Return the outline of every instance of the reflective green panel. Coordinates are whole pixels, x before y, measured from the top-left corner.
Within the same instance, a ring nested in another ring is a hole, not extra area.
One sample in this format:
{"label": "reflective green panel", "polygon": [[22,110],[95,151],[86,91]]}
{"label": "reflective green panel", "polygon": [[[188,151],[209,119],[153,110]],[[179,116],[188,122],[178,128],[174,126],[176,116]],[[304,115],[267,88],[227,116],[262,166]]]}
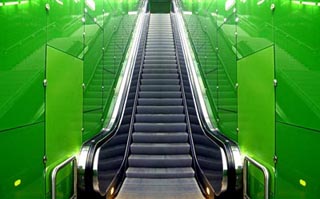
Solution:
{"label": "reflective green panel", "polygon": [[98,111],[94,111],[84,112],[83,117],[83,127],[84,125],[83,140],[84,142],[88,140],[101,131],[102,127],[102,110],[96,110]]}
{"label": "reflective green panel", "polygon": [[20,1],[13,2],[1,1],[0,12],[0,29],[1,33],[0,40],[0,124],[0,130],[8,129],[23,125],[30,124],[44,120],[44,91],[43,86],[45,63],[45,42],[46,14],[44,10],[44,2],[39,0],[33,1]]}
{"label": "reflective green panel", "polygon": [[[50,47],[47,47],[47,68],[46,72],[48,83],[46,89],[46,137],[47,175],[51,172],[54,167],[69,157],[78,153],[82,143],[82,136],[81,132],[82,126],[83,87],[82,89],[83,75],[83,61],[79,59]],[[67,192],[59,196],[59,198],[68,198],[68,194]],[[58,183],[65,183],[64,176],[60,179],[57,179]],[[47,182],[48,191],[50,183]]]}
{"label": "reflective green panel", "polygon": [[44,198],[45,187],[44,171],[44,165],[42,161],[44,154],[44,123],[42,122],[25,127],[2,132],[0,134],[0,144],[1,158],[2,158],[0,174],[1,178],[0,183],[0,199],[39,199]]}
{"label": "reflective green panel", "polygon": [[320,130],[320,94],[319,90],[320,86],[320,72],[319,68],[320,58],[320,7],[310,1],[308,5],[306,2],[299,3],[298,1],[281,1],[279,2],[274,15],[276,51],[276,76],[279,83],[277,89],[277,121],[313,129]]}
{"label": "reflective green panel", "polygon": [[[218,28],[217,31],[217,37],[218,59],[219,57],[218,66],[218,74],[217,78],[218,84],[217,91],[218,89],[218,102],[219,122],[219,126],[223,134],[227,135],[227,136],[237,142],[237,130],[238,126],[237,121],[237,100],[236,87],[235,87],[237,80],[237,67],[235,47],[236,45],[236,27],[235,14],[232,12],[227,12],[231,14],[226,18],[224,20]],[[226,6],[231,5],[232,1],[226,2]],[[220,23],[218,17],[216,17],[218,25]]]}
{"label": "reflective green panel", "polygon": [[109,12],[105,12],[104,8],[104,4],[106,4],[110,1],[106,0],[98,0],[100,1],[94,0],[85,0],[85,11],[86,19],[90,18],[90,20],[95,22],[95,23],[101,27],[103,26],[104,22],[104,20],[108,17],[110,13]]}
{"label": "reflective green panel", "polygon": [[234,17],[235,10],[236,0],[217,0],[217,7],[216,11],[217,17],[217,22],[218,26],[220,26],[224,24],[228,21]]}
{"label": "reflective green panel", "polygon": [[85,46],[84,65],[84,82],[86,86],[84,96],[84,111],[86,112],[99,109],[102,109],[102,73],[103,67],[102,63],[103,59],[103,29],[86,14],[85,31],[85,40],[86,48]]}
{"label": "reflective green panel", "polygon": [[[241,0],[237,2],[237,7],[238,27],[237,25],[238,41],[237,45],[238,57],[239,59],[246,56],[256,52],[269,46],[273,44],[273,12],[270,8],[273,0],[262,0],[258,1],[248,0]],[[277,13],[278,8],[276,8]]]}
{"label": "reflective green panel", "polygon": [[[83,41],[83,33],[84,29],[83,24],[83,0],[49,0],[48,4],[51,8],[46,12],[48,13],[47,22],[47,40],[48,45],[52,47],[60,50],[68,54],[81,58],[83,57],[83,52],[84,48]],[[41,10],[45,9],[43,7]]]}
{"label": "reflective green panel", "polygon": [[[238,93],[238,115],[239,131],[238,140],[242,154],[250,156],[268,168],[271,176],[271,180],[273,183],[273,177],[274,165],[273,158],[275,154],[275,96],[273,80],[274,78],[274,48],[270,47],[249,56],[238,61],[238,80],[239,84]],[[258,177],[260,176],[254,172],[252,177],[257,179],[257,184],[250,184],[250,187],[259,187],[263,183],[263,179]],[[251,198],[258,198],[259,191],[255,189],[251,189],[250,194]],[[274,187],[270,184],[271,192],[273,192]],[[264,144],[260,144],[262,140]]]}
{"label": "reflective green panel", "polygon": [[[113,33],[108,41],[106,41],[103,65],[104,70],[103,75],[103,99],[104,115],[104,119],[107,112],[111,101],[114,94],[114,89],[116,86],[117,81],[124,62],[128,46],[131,40],[133,30],[137,16],[137,11],[132,11],[129,13],[125,10],[128,8],[124,8],[123,16],[119,17],[114,17],[111,23],[117,23],[118,27]],[[108,32],[108,25],[105,28],[105,36]],[[115,26],[116,24],[112,25]]]}
{"label": "reflective green panel", "polygon": [[276,185],[276,194],[278,199],[289,199],[293,198],[306,199],[318,199],[320,194],[320,174],[318,165],[320,164],[319,154],[320,148],[319,143],[320,137],[320,133],[318,132],[284,124],[277,122],[276,127],[277,134],[276,143],[278,162],[276,165],[277,170]]}

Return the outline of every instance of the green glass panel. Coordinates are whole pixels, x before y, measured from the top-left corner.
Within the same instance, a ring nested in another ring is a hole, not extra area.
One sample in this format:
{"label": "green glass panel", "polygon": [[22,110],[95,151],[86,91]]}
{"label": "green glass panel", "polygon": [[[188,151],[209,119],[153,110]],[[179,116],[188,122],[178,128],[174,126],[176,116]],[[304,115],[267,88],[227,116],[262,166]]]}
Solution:
{"label": "green glass panel", "polygon": [[[271,47],[264,50],[260,51],[238,61],[238,81],[239,85],[238,92],[238,119],[239,129],[238,140],[242,154],[253,158],[265,166],[269,170],[271,177],[271,181],[273,182],[274,163],[273,158],[275,154],[275,94],[273,81],[274,79],[274,48]],[[250,191],[251,198],[262,198],[259,195],[260,191]],[[263,184],[263,179],[255,172],[253,171],[253,177]],[[261,187],[261,185],[250,184],[250,187]],[[274,187],[270,184],[271,192],[273,192]],[[264,144],[260,144],[262,140]]]}
{"label": "green glass panel", "polygon": [[[271,46],[273,43],[273,11],[270,9],[273,2],[272,0],[251,1],[247,1],[238,1],[237,6],[237,15],[238,19],[237,33],[238,37],[237,48],[237,55],[239,59],[246,56],[256,52],[267,47]],[[279,5],[283,3],[281,2]]]}
{"label": "green glass panel", "polygon": [[84,125],[83,140],[84,142],[88,140],[101,131],[102,127],[102,122],[101,124],[102,116],[102,110],[96,110],[98,111],[94,111],[84,112],[83,117],[83,127]]}
{"label": "green glass panel", "polygon": [[42,160],[44,156],[44,122],[35,124],[22,128],[18,128],[6,131],[0,133],[0,143],[1,157],[2,159],[0,173],[1,178],[0,183],[0,199],[25,199],[29,198],[36,199],[44,198],[45,192],[44,165]]}
{"label": "green glass panel", "polygon": [[[47,68],[46,72],[48,83],[46,89],[46,147],[47,167],[46,171],[48,176],[54,167],[69,157],[78,153],[82,143],[82,136],[81,132],[82,126],[83,87],[82,89],[83,75],[83,61],[77,58],[50,47],[47,47]],[[65,176],[57,180],[59,184],[64,182]],[[66,192],[67,195],[61,195],[61,198],[67,198],[69,194]],[[49,190],[50,183],[47,181],[47,190]],[[71,172],[66,172],[69,176]]]}
{"label": "green glass panel", "polygon": [[109,2],[105,0],[101,1],[93,0],[85,0],[85,11],[87,20],[89,17],[90,19],[90,20],[95,22],[95,23],[101,27],[103,26],[105,18],[107,18],[110,13],[108,12],[104,12],[104,4]]}
{"label": "green glass panel", "polygon": [[[244,147],[243,150],[244,154],[247,154],[257,158],[270,165],[273,165],[272,157],[274,156],[274,123],[275,119],[274,117],[275,101],[274,86],[273,82],[274,76],[274,51],[273,46],[249,56],[238,61],[238,79],[239,85],[238,92],[239,108],[238,106],[239,114],[239,140],[240,146]],[[256,140],[264,140],[264,144],[262,145]]]}
{"label": "green glass panel", "polygon": [[46,36],[45,32],[46,24],[46,14],[43,10],[44,6],[44,2],[39,0],[33,1],[14,1],[16,2],[1,1],[0,12],[0,29],[1,33],[0,40],[0,119],[0,131],[3,130],[34,123],[44,120],[44,90],[43,86],[45,63],[45,48]]}
{"label": "green glass panel", "polygon": [[277,136],[276,139],[276,145],[278,161],[276,165],[277,172],[276,183],[276,194],[278,199],[289,199],[293,198],[306,199],[315,199],[319,198],[320,192],[320,174],[318,165],[320,164],[319,154],[320,148],[318,141],[320,140],[320,134],[319,132],[301,128],[277,122],[276,127]]}
{"label": "green glass panel", "polygon": [[[83,1],[81,0],[72,1],[64,0],[58,0],[54,1],[52,0],[48,2],[50,8],[47,12],[47,44],[52,47],[60,50],[68,54],[81,58],[83,57],[84,50],[83,33],[84,32],[83,19],[84,15],[83,14]],[[43,7],[41,10],[45,9]]]}
{"label": "green glass panel", "polygon": [[102,79],[103,67],[103,29],[90,17],[86,14],[85,31],[85,41],[86,47],[84,58],[84,82],[86,86],[84,96],[84,112],[92,111],[93,110],[102,109],[102,85],[103,77]]}
{"label": "green glass panel", "polygon": [[320,84],[320,72],[319,68],[320,58],[320,9],[312,0],[308,4],[297,1],[281,1],[276,8],[274,16],[276,52],[276,76],[279,83],[277,89],[277,120],[285,123],[313,129],[320,130],[320,94],[319,90]]}

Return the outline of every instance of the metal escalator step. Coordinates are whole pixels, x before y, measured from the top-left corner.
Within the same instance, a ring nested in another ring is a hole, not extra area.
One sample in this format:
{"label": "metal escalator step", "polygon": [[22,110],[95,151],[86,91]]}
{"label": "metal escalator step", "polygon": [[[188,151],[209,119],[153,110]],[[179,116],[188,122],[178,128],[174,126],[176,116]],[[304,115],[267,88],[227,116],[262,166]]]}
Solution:
{"label": "metal escalator step", "polygon": [[176,60],[167,60],[161,59],[163,60],[144,60],[144,63],[147,64],[177,64]]}
{"label": "metal escalator step", "polygon": [[144,105],[153,106],[151,105],[158,106],[175,106],[182,105],[182,99],[180,98],[160,98],[162,99],[156,98],[142,98],[138,99],[138,105]]}
{"label": "metal escalator step", "polygon": [[172,64],[158,63],[159,64],[155,63],[157,64],[144,64],[143,68],[146,69],[160,69],[158,70],[167,69],[173,69],[177,70],[177,65],[176,63]]}
{"label": "metal escalator step", "polygon": [[135,123],[134,126],[134,131],[137,132],[182,132],[186,131],[186,123]]}
{"label": "metal escalator step", "polygon": [[121,189],[119,195],[118,193],[117,199],[129,199],[127,198],[134,199],[164,199],[162,198],[171,199],[183,198],[186,199],[202,199],[204,198],[202,194],[194,177],[192,178],[179,178],[163,179],[137,178],[126,178]]}
{"label": "metal escalator step", "polygon": [[172,60],[176,60],[176,56],[174,55],[170,55],[172,56],[159,54],[157,55],[147,55],[145,56],[145,60],[152,60],[161,59]]}
{"label": "metal escalator step", "polygon": [[144,68],[143,71],[143,73],[160,73],[158,74],[165,73],[169,73],[173,74],[178,73],[178,70],[176,69],[172,69],[158,68],[154,68],[152,69],[148,68]]}
{"label": "metal escalator step", "polygon": [[137,178],[185,178],[194,177],[194,171],[191,167],[173,168],[155,168],[135,167],[129,167],[126,172],[126,176],[128,177]]}
{"label": "metal escalator step", "polygon": [[176,123],[185,122],[185,114],[179,114],[176,113],[172,114],[136,114],[135,117],[135,121],[138,122],[142,123],[142,122],[146,123],[150,122],[151,123]]}
{"label": "metal escalator step", "polygon": [[141,79],[141,85],[181,85],[179,84],[180,80],[178,79]]}
{"label": "metal escalator step", "polygon": [[191,167],[192,163],[192,157],[189,155],[184,154],[186,155],[130,155],[128,159],[129,161],[129,167],[151,167],[157,168],[178,167]]}
{"label": "metal escalator step", "polygon": [[145,49],[145,53],[162,53],[166,52],[175,53],[175,49],[161,48],[154,48],[150,49]]}
{"label": "metal escalator step", "polygon": [[[151,51],[145,52],[145,54],[146,56],[161,55],[176,56],[176,54],[174,50],[167,52],[157,52],[159,53],[153,52],[149,52]],[[160,40],[159,40],[160,42],[162,41]]]}
{"label": "metal escalator step", "polygon": [[163,91],[159,92],[158,90],[158,92],[146,91],[140,91],[139,93],[139,97],[142,98],[180,98],[182,95],[181,91]]}
{"label": "metal escalator step", "polygon": [[182,88],[178,85],[141,85],[140,87],[140,91],[180,91],[181,89]]}
{"label": "metal escalator step", "polygon": [[142,76],[143,79],[178,79],[179,77],[180,76],[176,73],[177,74],[149,74],[151,73],[147,74],[143,73]]}
{"label": "metal escalator step", "polygon": [[187,143],[132,143],[130,147],[131,153],[132,154],[154,155],[172,155],[185,154],[189,154],[190,150],[190,145]]}
{"label": "metal escalator step", "polygon": [[134,144],[135,143],[178,143],[186,143],[188,140],[188,134],[185,132],[170,132],[166,133],[148,132],[134,132],[132,135]]}
{"label": "metal escalator step", "polygon": [[184,106],[143,106],[139,105],[138,107],[137,105],[137,114],[183,114],[184,112]]}

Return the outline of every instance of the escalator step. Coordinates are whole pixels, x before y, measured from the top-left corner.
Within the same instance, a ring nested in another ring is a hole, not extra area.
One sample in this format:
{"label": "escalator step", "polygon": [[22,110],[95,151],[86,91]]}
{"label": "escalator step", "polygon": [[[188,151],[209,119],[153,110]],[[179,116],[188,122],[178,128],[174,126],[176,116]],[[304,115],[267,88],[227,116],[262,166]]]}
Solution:
{"label": "escalator step", "polygon": [[183,114],[184,110],[184,106],[143,106],[139,105],[138,107],[137,105],[137,114]]}
{"label": "escalator step", "polygon": [[141,85],[146,85],[144,84],[149,85],[181,85],[179,84],[180,80],[178,79],[141,79]]}
{"label": "escalator step", "polygon": [[189,155],[130,155],[128,159],[129,161],[129,167],[149,167],[158,168],[177,167],[191,167],[192,163],[192,157]]}
{"label": "escalator step", "polygon": [[190,145],[187,143],[132,143],[130,147],[131,151],[131,154],[135,154],[152,155],[172,155],[185,154],[189,154],[190,149]]}
{"label": "escalator step", "polygon": [[140,88],[141,91],[180,91],[181,88],[180,85],[141,85]]}
{"label": "escalator step", "polygon": [[135,123],[134,126],[134,131],[137,132],[182,132],[186,131],[186,123]]}
{"label": "escalator step", "polygon": [[177,74],[153,74],[149,73],[147,74],[143,73],[142,76],[143,79],[176,79],[180,76],[176,73]]}
{"label": "escalator step", "polygon": [[126,176],[132,178],[185,178],[194,177],[194,171],[193,169],[189,167],[175,168],[154,168],[134,167],[130,167],[126,172]]}
{"label": "escalator step", "polygon": [[135,132],[132,134],[133,138],[133,142],[136,143],[179,143],[186,143],[188,140],[188,134],[185,132],[170,132],[166,133],[148,132]]}
{"label": "escalator step", "polygon": [[182,105],[182,99],[180,98],[160,98],[162,99],[156,98],[142,98],[138,99],[138,105],[146,105],[150,106],[154,105],[155,106],[173,106]]}
{"label": "escalator step", "polygon": [[136,114],[135,117],[136,122],[142,122],[146,123],[150,122],[157,123],[174,123],[185,122],[185,114]]}
{"label": "escalator step", "polygon": [[178,98],[182,96],[182,93],[179,91],[163,92],[165,91],[160,92],[144,91],[140,91],[139,93],[139,97],[142,98]]}

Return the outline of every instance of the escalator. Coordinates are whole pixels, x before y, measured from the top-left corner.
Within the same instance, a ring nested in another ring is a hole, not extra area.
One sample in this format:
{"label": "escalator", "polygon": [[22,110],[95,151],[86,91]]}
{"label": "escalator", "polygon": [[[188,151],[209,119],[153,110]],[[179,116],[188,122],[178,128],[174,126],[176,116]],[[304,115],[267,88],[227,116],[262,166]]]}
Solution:
{"label": "escalator", "polygon": [[79,170],[80,192],[80,198],[117,198],[121,199],[130,198],[187,198],[194,199],[201,198],[237,196],[236,183],[239,179],[233,156],[234,144],[217,132],[211,132],[202,122],[190,82],[188,70],[184,58],[183,50],[174,13],[170,14],[152,14],[146,13],[143,22],[143,29],[137,54],[126,96],[118,118],[119,122],[112,130],[104,131],[83,146],[82,152],[85,162]]}

